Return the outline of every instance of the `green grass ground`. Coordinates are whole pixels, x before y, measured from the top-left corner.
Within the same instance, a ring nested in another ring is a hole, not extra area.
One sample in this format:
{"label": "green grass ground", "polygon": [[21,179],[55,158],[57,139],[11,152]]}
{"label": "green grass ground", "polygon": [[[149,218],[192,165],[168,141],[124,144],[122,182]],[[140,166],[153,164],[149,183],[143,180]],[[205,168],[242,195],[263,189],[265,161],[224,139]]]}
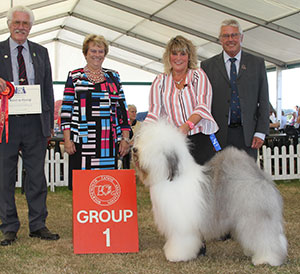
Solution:
{"label": "green grass ground", "polygon": [[265,265],[256,267],[251,264],[250,258],[244,256],[240,247],[234,240],[207,242],[207,256],[198,258],[194,261],[174,263],[169,262],[165,259],[162,248],[165,240],[158,233],[154,225],[151,210],[151,204],[148,191],[143,185],[137,183],[138,211],[139,235],[139,253],[123,254],[91,254],[77,255],[73,254],[72,237],[72,192],[64,188],[57,188],[55,193],[48,193],[48,207],[49,215],[47,222],[49,229],[60,234],[61,240],[54,242],[43,241],[28,237],[27,203],[24,196],[18,190],[16,194],[16,201],[21,224],[17,242],[10,247],[0,247],[0,273],[106,273],[137,273],[141,274],[146,273],[164,274],[173,273],[288,273],[300,273],[300,181],[278,183],[278,187],[284,199],[285,205],[284,212],[286,233],[289,244],[289,254],[287,262],[278,268]]}

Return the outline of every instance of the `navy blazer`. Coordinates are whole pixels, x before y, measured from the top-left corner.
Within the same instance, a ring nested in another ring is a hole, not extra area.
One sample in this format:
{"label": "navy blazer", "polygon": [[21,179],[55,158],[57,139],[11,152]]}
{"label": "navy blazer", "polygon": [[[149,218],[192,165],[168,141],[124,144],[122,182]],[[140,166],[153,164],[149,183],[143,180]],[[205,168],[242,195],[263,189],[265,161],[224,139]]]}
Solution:
{"label": "navy blazer", "polygon": [[[35,84],[40,85],[41,89],[41,99],[42,107],[41,122],[43,135],[46,137],[50,136],[54,125],[54,99],[52,77],[51,67],[48,52],[46,48],[34,42],[28,41],[29,48],[31,56],[33,62],[35,77]],[[9,44],[9,38],[7,40],[0,42],[0,77],[7,81],[13,82],[12,67]]]}
{"label": "navy blazer", "polygon": [[[258,132],[268,134],[269,130],[269,100],[268,85],[264,59],[242,51],[239,71],[237,79],[237,84],[240,100],[243,127],[245,143],[247,146],[251,146],[252,140],[255,132]],[[223,52],[215,56],[202,62],[201,63],[201,67],[206,73],[211,83],[213,92],[212,109],[212,114],[220,129],[216,135],[222,147],[224,147],[227,141],[227,133],[231,94],[230,81],[224,63]]]}

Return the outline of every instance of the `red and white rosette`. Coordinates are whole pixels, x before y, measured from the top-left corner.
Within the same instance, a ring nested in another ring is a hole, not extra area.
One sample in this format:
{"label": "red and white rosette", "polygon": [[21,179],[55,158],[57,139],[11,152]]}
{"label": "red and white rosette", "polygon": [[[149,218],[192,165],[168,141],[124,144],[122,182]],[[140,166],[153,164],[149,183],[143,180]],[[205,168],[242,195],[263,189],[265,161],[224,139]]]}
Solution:
{"label": "red and white rosette", "polygon": [[6,144],[8,141],[8,99],[12,98],[14,94],[15,90],[15,87],[10,82],[6,81],[7,88],[2,92],[0,92],[1,105],[0,108],[0,144],[2,141],[2,135],[4,126],[5,124],[6,132]]}

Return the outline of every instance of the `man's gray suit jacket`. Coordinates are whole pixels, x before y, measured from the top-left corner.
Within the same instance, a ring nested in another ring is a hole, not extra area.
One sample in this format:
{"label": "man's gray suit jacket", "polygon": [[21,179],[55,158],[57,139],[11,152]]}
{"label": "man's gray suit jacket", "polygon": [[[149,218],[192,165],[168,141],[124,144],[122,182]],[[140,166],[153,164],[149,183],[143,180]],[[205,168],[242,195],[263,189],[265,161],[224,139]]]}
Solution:
{"label": "man's gray suit jacket", "polygon": [[[269,100],[267,76],[263,58],[252,55],[242,51],[240,65],[237,80],[237,84],[240,100],[244,137],[246,146],[250,147],[255,132],[258,132],[268,134],[269,130]],[[220,128],[216,135],[220,143],[221,147],[226,145],[231,94],[230,81],[224,63],[223,52],[200,63],[202,68],[206,73],[212,86],[213,93],[212,108],[212,114],[217,123]]]}

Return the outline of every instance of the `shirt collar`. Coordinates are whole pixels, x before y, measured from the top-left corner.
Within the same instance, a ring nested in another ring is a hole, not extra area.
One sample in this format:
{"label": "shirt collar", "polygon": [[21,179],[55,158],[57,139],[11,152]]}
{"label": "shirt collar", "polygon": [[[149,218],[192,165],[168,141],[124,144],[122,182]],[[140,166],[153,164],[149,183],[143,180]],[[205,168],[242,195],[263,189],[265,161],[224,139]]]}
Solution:
{"label": "shirt collar", "polygon": [[[17,47],[21,44],[16,43],[10,36],[9,40],[9,44],[11,49],[17,49]],[[24,48],[25,49],[29,51],[29,47],[27,39],[22,45]]]}
{"label": "shirt collar", "polygon": [[[228,62],[229,59],[232,58],[232,57],[228,55],[224,50],[223,53],[224,63]],[[239,63],[241,59],[241,49],[236,56],[233,57],[236,58],[238,61]]]}

